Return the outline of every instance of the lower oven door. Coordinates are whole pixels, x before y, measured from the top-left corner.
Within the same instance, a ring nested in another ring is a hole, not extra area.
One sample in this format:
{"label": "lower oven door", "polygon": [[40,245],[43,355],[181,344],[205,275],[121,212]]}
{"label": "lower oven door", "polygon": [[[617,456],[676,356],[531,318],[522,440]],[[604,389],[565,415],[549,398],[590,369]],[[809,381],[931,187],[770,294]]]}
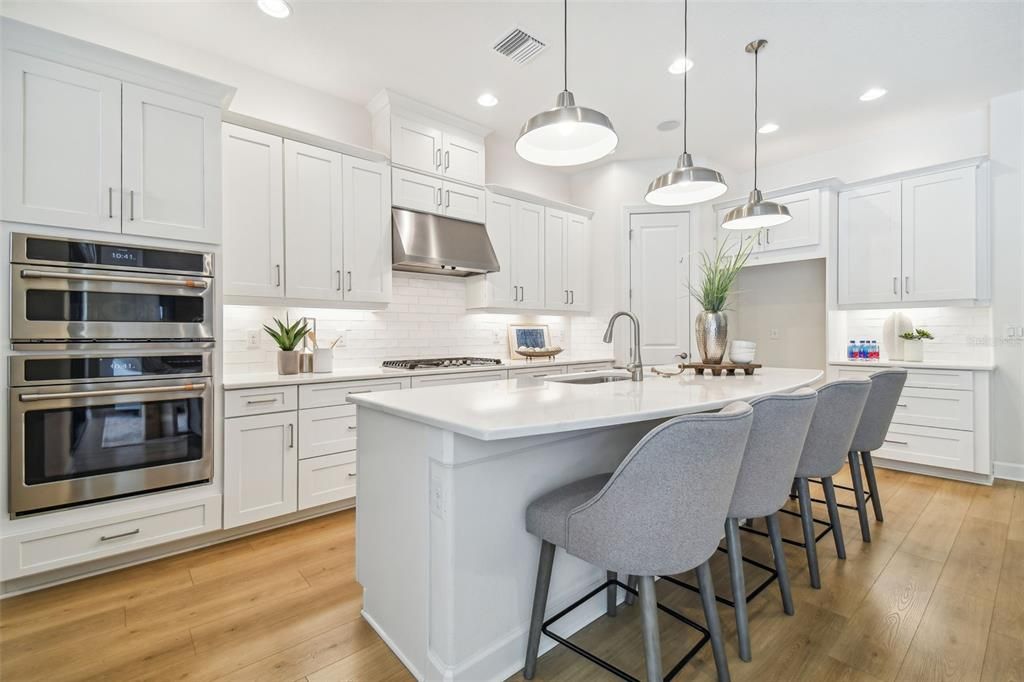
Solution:
{"label": "lower oven door", "polygon": [[213,392],[208,379],[191,381],[167,380],[100,383],[10,389],[10,513],[16,515],[211,480],[213,471]]}

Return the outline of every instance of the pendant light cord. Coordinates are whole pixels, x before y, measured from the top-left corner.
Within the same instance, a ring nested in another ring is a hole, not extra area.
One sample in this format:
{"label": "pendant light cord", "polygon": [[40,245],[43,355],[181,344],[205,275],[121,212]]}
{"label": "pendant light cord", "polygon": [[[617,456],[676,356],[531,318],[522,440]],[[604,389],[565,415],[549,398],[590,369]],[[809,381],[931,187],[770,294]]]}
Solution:
{"label": "pendant light cord", "polygon": [[687,154],[687,120],[688,98],[687,82],[688,74],[688,0],[684,0],[684,44],[683,67],[684,71],[683,96],[683,152]]}
{"label": "pendant light cord", "polygon": [[753,178],[754,189],[757,189],[758,146],[758,63],[759,47],[754,49],[755,69],[754,106],[754,163]]}
{"label": "pendant light cord", "polygon": [[567,84],[567,4],[568,0],[563,0],[563,91],[568,91]]}

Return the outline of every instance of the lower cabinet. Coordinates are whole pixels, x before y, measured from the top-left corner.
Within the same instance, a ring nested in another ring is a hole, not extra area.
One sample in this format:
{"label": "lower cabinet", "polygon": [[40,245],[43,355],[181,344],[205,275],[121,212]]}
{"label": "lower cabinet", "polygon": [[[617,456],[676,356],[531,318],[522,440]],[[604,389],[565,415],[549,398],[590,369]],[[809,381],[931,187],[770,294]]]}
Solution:
{"label": "lower cabinet", "polygon": [[297,511],[297,471],[298,455],[297,412],[281,412],[254,416],[225,419],[224,512],[224,528],[231,528]]}
{"label": "lower cabinet", "polygon": [[352,451],[300,460],[298,472],[298,509],[305,509],[328,503],[356,497],[356,451]]}

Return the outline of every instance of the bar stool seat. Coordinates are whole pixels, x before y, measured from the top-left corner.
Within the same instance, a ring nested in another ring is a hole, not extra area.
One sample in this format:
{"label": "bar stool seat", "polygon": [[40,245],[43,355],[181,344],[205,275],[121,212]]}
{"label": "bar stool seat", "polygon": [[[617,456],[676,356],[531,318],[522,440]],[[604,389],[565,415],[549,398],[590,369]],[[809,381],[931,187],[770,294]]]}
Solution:
{"label": "bar stool seat", "polygon": [[607,473],[588,477],[554,490],[531,502],[526,511],[526,528],[529,533],[560,547],[566,547],[568,543],[568,527],[567,520],[572,511],[595,496],[607,483],[613,474]]}

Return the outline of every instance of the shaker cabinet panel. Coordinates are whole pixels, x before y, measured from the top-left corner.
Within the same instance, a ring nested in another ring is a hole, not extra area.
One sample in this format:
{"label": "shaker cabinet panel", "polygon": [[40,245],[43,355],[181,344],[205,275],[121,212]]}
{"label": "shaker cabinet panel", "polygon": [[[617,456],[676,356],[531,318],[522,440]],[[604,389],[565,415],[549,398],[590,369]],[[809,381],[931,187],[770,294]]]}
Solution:
{"label": "shaker cabinet panel", "polygon": [[11,51],[4,53],[2,104],[3,132],[3,220],[116,232],[121,230],[121,81]]}
{"label": "shaker cabinet panel", "polygon": [[438,128],[431,125],[397,116],[391,116],[391,160],[395,164],[431,173],[440,173],[442,169],[443,132]]}
{"label": "shaker cabinet panel", "polygon": [[222,124],[223,174],[223,234],[224,254],[222,272],[225,295],[233,295],[284,298],[284,239],[282,138],[230,124]]}
{"label": "shaker cabinet panel", "polygon": [[343,163],[343,226],[344,300],[355,302],[387,302],[391,295],[391,227],[389,199],[391,193],[390,170],[387,165],[345,156]]}
{"label": "shaker cabinet panel", "polygon": [[783,205],[790,211],[791,219],[786,223],[765,229],[760,250],[764,252],[814,245],[820,243],[820,190],[812,190],[774,198],[773,201]]}
{"label": "shaker cabinet panel", "polygon": [[455,183],[443,182],[443,214],[448,217],[479,223],[485,223],[486,209],[486,192],[481,189]]}
{"label": "shaker cabinet panel", "polygon": [[297,511],[297,479],[298,449],[295,411],[248,417],[225,419],[224,528],[231,528]]}
{"label": "shaker cabinet panel", "polygon": [[893,182],[841,192],[839,196],[838,259],[838,304],[866,304],[899,302],[901,298],[900,280],[901,270],[900,183]]}
{"label": "shaker cabinet panel", "polygon": [[445,177],[455,180],[483,186],[485,173],[484,162],[484,145],[482,140],[445,132],[443,136],[443,150],[442,167]]}
{"label": "shaker cabinet panel", "polygon": [[576,311],[588,311],[590,307],[590,244],[589,219],[582,216],[569,213],[567,217],[564,252],[564,268],[565,288],[569,290],[569,309]]}
{"label": "shaker cabinet panel", "polygon": [[559,310],[569,308],[569,289],[566,273],[566,254],[565,250],[568,227],[568,217],[564,211],[548,208],[545,212],[544,239],[544,308]]}
{"label": "shaker cabinet panel", "polygon": [[391,203],[394,207],[429,213],[442,214],[443,197],[442,180],[434,177],[393,167],[392,172],[392,194]]}
{"label": "shaker cabinet panel", "polygon": [[543,257],[545,210],[542,206],[520,201],[516,209],[517,218],[512,234],[512,259],[513,285],[519,287],[515,303],[518,307],[529,308],[540,308],[544,307],[543,274]]}

